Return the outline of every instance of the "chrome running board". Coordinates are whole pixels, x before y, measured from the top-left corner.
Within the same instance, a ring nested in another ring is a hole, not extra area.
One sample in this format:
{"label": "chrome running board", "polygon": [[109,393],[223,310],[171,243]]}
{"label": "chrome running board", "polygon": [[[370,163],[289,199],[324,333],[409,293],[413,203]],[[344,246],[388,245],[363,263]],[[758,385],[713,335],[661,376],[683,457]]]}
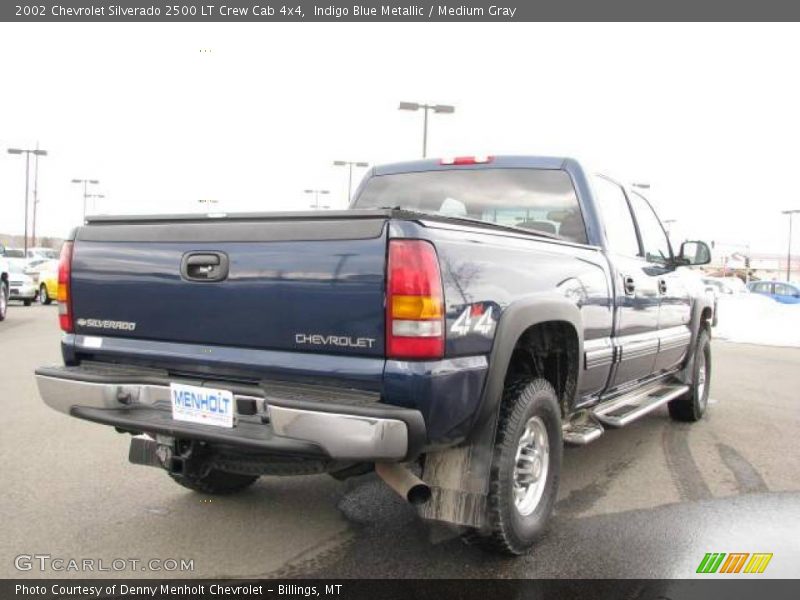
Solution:
{"label": "chrome running board", "polygon": [[571,422],[566,424],[563,428],[563,441],[568,444],[573,445],[585,445],[599,438],[604,432],[603,426],[596,422],[585,422]]}
{"label": "chrome running board", "polygon": [[612,427],[623,427],[672,400],[686,393],[689,389],[689,385],[673,383],[659,383],[644,388],[635,390],[624,395],[613,399],[599,405],[592,410],[592,415],[603,424]]}

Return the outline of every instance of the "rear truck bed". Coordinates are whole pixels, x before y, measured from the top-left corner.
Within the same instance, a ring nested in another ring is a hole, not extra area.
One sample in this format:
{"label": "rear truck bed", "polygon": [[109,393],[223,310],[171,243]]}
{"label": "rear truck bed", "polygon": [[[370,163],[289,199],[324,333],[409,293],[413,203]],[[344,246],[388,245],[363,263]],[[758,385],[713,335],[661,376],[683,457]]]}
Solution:
{"label": "rear truck bed", "polygon": [[[347,462],[406,461],[415,459],[425,448],[450,445],[464,438],[480,396],[487,367],[486,355],[445,358],[443,346],[423,360],[407,360],[403,353],[387,357],[386,316],[388,229],[409,226],[420,216],[393,210],[342,211],[243,215],[222,219],[194,216],[96,218],[75,232],[66,262],[67,301],[61,302],[64,366],[39,368],[36,373],[42,399],[52,408],[75,417],[116,427],[119,431],[200,442],[268,457],[290,456],[306,462],[317,459],[323,471]],[[214,427],[175,419],[171,387],[177,384],[232,393],[232,427]],[[442,295],[438,264],[435,275]],[[420,242],[429,248],[434,262],[433,244]]]}

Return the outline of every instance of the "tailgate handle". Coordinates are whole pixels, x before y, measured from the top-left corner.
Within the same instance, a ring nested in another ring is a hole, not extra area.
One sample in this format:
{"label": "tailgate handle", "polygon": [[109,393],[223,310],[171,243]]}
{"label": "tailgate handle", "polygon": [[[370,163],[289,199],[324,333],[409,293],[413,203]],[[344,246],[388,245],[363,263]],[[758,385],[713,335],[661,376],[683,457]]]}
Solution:
{"label": "tailgate handle", "polygon": [[195,252],[184,254],[181,265],[181,276],[185,279],[190,281],[205,282],[216,282],[224,280],[228,274],[229,261],[227,255],[221,252]]}

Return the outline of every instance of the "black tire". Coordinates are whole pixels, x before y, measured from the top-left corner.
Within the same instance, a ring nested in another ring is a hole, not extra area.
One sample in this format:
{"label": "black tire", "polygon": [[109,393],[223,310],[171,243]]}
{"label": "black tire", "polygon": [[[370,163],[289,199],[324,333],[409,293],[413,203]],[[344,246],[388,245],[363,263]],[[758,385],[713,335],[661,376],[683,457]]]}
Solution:
{"label": "black tire", "polygon": [[[560,411],[557,395],[551,384],[543,379],[520,379],[507,384],[503,394],[492,462],[486,512],[486,526],[479,530],[471,530],[465,536],[468,542],[493,552],[508,555],[519,555],[527,551],[543,533],[557,496],[563,447]],[[547,448],[546,461],[542,460],[539,477],[542,482],[540,486],[534,476],[534,495],[529,498],[536,504],[520,507],[515,500],[514,486],[517,468],[525,463],[520,457],[523,434],[529,430],[532,422],[536,428],[543,428],[547,435],[546,443],[538,444],[542,449]]]}
{"label": "black tire", "polygon": [[700,420],[706,411],[709,393],[711,373],[711,355],[710,336],[707,330],[703,327],[697,338],[693,368],[692,384],[688,393],[668,403],[669,414],[675,420],[683,422],[694,422]]}
{"label": "black tire", "polygon": [[40,287],[39,294],[38,298],[40,303],[43,305],[50,305],[52,302],[52,298],[49,297],[47,290],[46,285],[42,284]]}
{"label": "black tire", "polygon": [[4,321],[7,315],[8,299],[9,292],[5,281],[0,280],[0,321]]}
{"label": "black tire", "polygon": [[32,305],[33,299],[24,299],[23,302],[24,306],[28,307]]}
{"label": "black tire", "polygon": [[258,476],[243,475],[216,470],[213,469],[203,476],[178,474],[168,473],[175,482],[184,487],[194,491],[212,495],[225,495],[234,493],[242,490],[253,484],[258,478]]}

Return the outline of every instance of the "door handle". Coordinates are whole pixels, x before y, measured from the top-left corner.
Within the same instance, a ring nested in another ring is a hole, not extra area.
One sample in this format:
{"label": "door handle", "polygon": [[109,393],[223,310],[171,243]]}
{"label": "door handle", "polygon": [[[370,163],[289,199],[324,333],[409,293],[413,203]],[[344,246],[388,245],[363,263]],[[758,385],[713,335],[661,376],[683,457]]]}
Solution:
{"label": "door handle", "polygon": [[635,295],[635,281],[633,277],[629,276],[623,276],[623,288],[626,295]]}
{"label": "door handle", "polygon": [[224,280],[228,274],[229,261],[227,255],[221,252],[192,252],[184,255],[181,264],[181,276],[186,280],[198,282],[216,282]]}
{"label": "door handle", "polygon": [[663,295],[667,293],[667,284],[666,280],[662,278],[658,280],[658,287],[659,293]]}

